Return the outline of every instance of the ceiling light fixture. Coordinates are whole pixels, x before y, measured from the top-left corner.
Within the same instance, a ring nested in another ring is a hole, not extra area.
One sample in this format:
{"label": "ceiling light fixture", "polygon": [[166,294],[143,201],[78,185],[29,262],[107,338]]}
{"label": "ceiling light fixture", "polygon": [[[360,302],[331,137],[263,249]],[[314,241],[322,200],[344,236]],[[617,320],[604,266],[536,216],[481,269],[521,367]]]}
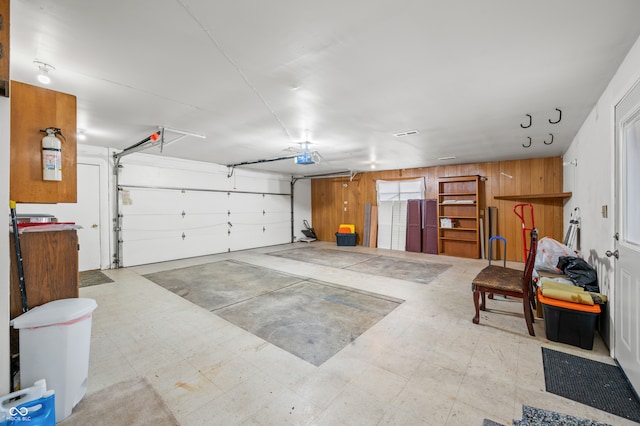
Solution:
{"label": "ceiling light fixture", "polygon": [[52,81],[48,75],[49,71],[54,71],[55,69],[56,68],[51,65],[43,62],[35,60],[33,63],[38,67],[39,71],[39,73],[37,77],[38,81],[43,84],[48,84]]}
{"label": "ceiling light fixture", "polygon": [[399,133],[394,133],[393,136],[397,137],[401,137],[405,136],[414,135],[419,133],[418,130],[407,130],[409,131],[397,132]]}
{"label": "ceiling light fixture", "polygon": [[454,156],[446,156],[444,157],[440,157],[437,159],[441,161],[448,160],[453,160],[457,158]]}

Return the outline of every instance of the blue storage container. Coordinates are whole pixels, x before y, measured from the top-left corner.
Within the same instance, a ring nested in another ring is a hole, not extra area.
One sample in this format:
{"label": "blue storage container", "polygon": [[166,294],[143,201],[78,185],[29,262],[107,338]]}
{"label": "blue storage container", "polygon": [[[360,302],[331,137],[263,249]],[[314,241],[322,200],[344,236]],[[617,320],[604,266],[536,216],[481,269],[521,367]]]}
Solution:
{"label": "blue storage container", "polygon": [[0,426],[55,426],[56,422],[55,409],[55,394],[53,390],[46,390],[46,380],[39,380],[31,387],[20,390],[4,396],[0,402]]}

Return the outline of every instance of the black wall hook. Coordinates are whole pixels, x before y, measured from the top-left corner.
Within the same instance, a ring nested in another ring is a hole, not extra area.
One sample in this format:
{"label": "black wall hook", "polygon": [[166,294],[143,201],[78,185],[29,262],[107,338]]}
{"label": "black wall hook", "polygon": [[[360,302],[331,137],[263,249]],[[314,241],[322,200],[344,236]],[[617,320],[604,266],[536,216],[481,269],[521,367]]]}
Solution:
{"label": "black wall hook", "polygon": [[530,137],[528,137],[529,141],[529,144],[528,145],[522,144],[523,147],[527,148],[531,147],[532,143],[532,138]]}
{"label": "black wall hook", "polygon": [[545,145],[551,145],[553,142],[554,137],[552,133],[548,134],[551,136],[551,141],[547,143],[547,141],[545,140],[543,141]]}
{"label": "black wall hook", "polygon": [[562,111],[560,109],[556,108],[556,112],[557,110],[559,114],[558,120],[556,121],[552,121],[551,119],[547,120],[552,124],[556,124],[560,122],[562,118]]}
{"label": "black wall hook", "polygon": [[527,128],[531,127],[532,123],[532,116],[529,114],[527,114],[525,115],[529,117],[529,124],[525,126],[525,125],[521,124],[519,125],[523,128]]}

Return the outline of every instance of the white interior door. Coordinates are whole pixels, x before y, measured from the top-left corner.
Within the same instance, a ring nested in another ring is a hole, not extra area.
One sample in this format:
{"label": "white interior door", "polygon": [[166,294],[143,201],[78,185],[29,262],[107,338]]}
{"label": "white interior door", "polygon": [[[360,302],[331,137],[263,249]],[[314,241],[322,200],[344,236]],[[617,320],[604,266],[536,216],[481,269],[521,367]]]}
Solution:
{"label": "white interior door", "polygon": [[407,180],[395,180],[391,181],[377,180],[376,185],[378,209],[378,220],[377,247],[398,250],[406,250],[407,200],[424,198],[425,192],[425,182],[424,178],[418,178]]}
{"label": "white interior door", "polygon": [[640,235],[640,221],[637,216],[640,209],[640,138],[640,84],[636,86],[616,107],[616,232],[618,236],[616,246],[614,297],[614,328],[615,356],[636,391],[640,392],[640,308]]}
{"label": "white interior door", "polygon": [[392,211],[392,223],[391,248],[394,250],[400,250],[404,251],[406,248],[406,239],[407,217],[407,206],[408,202],[406,201],[401,201],[393,202]]}
{"label": "white interior door", "polygon": [[80,248],[79,253],[79,270],[82,271],[101,269],[100,216],[100,166],[93,164],[78,164],[77,200],[76,223],[80,224],[83,228],[78,231],[78,235]]}

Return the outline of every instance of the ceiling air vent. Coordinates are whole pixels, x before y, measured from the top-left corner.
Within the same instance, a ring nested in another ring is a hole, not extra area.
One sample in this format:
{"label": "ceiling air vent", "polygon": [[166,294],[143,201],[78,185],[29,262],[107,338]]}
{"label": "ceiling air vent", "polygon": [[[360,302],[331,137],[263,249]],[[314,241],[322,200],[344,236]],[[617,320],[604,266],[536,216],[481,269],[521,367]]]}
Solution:
{"label": "ceiling air vent", "polygon": [[419,132],[416,130],[407,130],[409,131],[405,131],[392,134],[396,137],[401,137],[418,134]]}

